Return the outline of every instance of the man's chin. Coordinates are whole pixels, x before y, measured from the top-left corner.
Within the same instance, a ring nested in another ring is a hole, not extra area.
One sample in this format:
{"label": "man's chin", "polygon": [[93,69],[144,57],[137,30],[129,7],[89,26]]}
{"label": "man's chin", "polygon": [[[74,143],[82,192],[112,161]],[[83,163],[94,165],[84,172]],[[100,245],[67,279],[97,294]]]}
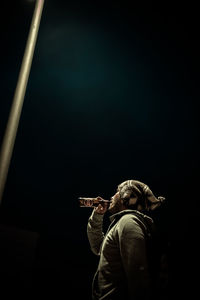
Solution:
{"label": "man's chin", "polygon": [[111,214],[114,214],[118,212],[119,211],[115,208],[117,207],[112,206],[108,208],[108,212]]}

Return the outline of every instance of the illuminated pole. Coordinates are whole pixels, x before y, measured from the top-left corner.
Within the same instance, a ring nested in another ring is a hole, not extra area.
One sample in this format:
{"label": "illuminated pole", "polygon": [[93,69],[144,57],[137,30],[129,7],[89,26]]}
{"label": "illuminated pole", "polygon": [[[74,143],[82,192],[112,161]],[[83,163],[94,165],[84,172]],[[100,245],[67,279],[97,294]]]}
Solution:
{"label": "illuminated pole", "polygon": [[7,124],[4,137],[1,148],[0,159],[0,205],[1,205],[4,189],[6,182],[8,172],[13,150],[20,118],[22,108],[28,80],[30,72],[34,51],[37,37],[44,3],[44,0],[37,0],[35,6],[29,33],[22,62],[17,84],[15,91],[14,97]]}

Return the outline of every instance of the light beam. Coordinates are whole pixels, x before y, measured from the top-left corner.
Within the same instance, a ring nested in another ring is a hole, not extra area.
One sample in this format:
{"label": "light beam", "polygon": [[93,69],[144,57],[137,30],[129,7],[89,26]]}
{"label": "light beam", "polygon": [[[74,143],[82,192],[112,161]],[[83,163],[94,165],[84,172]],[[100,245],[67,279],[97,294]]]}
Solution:
{"label": "light beam", "polygon": [[22,108],[28,80],[30,72],[34,51],[37,37],[44,3],[44,0],[37,0],[35,6],[29,33],[22,62],[17,84],[15,91],[11,109],[10,112],[1,148],[0,159],[0,204],[1,206],[2,198],[7,178],[8,172],[13,150],[20,118]]}

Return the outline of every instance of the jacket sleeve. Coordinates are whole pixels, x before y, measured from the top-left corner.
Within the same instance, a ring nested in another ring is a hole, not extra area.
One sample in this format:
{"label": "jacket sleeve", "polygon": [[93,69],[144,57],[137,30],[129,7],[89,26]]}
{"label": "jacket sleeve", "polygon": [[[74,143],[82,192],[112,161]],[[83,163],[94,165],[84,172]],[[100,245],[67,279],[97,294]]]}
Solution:
{"label": "jacket sleeve", "polygon": [[149,281],[146,251],[145,238],[144,233],[140,225],[134,218],[129,216],[126,216],[120,220],[118,227],[119,241],[119,245],[122,262],[126,277],[128,285],[129,300],[136,299],[147,299]]}
{"label": "jacket sleeve", "polygon": [[92,252],[96,255],[100,255],[100,251],[102,242],[104,237],[103,228],[103,215],[96,213],[93,209],[93,211],[90,217],[89,218],[87,226],[87,234],[90,245]]}

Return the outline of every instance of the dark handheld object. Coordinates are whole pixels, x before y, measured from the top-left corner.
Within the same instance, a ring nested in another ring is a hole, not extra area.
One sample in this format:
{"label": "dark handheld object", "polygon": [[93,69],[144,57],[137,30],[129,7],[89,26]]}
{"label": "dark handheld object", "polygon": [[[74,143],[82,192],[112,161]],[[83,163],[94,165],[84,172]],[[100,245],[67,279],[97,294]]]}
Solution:
{"label": "dark handheld object", "polygon": [[[79,198],[79,203],[80,207],[96,207],[100,204],[104,205],[102,204],[106,203],[111,203],[111,201],[110,200],[106,200],[98,197],[94,198],[88,197],[79,197],[78,200]],[[86,204],[90,203],[89,204],[89,205]]]}

